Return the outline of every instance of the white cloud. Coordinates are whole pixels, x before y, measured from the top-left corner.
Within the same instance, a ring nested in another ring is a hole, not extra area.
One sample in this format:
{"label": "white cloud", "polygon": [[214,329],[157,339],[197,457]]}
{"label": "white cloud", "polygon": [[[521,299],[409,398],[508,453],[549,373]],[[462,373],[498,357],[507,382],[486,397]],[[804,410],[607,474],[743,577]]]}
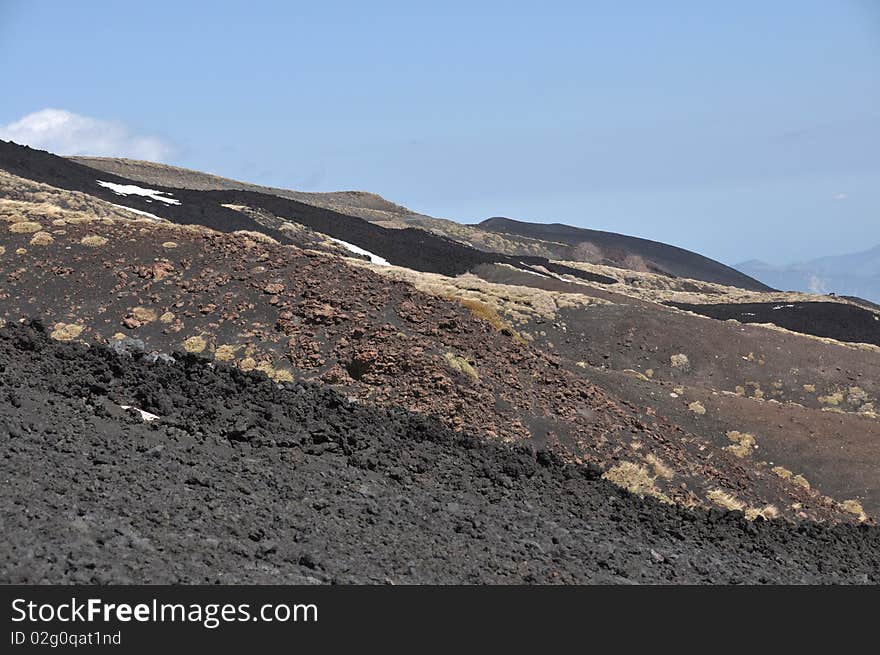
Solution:
{"label": "white cloud", "polygon": [[844,193],[836,193],[832,196],[834,200],[841,201],[848,199],[848,194]]}
{"label": "white cloud", "polygon": [[163,161],[172,155],[174,147],[159,137],[132,134],[126,126],[118,122],[101,120],[58,109],[44,109],[25,116],[18,120],[0,127],[0,139],[7,140],[62,155],[87,155],[121,157],[154,161]]}

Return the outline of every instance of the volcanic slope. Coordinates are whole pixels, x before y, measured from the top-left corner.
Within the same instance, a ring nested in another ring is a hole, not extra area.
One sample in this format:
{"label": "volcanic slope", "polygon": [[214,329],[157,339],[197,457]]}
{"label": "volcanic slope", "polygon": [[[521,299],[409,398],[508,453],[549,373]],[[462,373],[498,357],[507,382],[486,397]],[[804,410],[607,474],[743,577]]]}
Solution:
{"label": "volcanic slope", "polygon": [[154,163],[114,158],[73,157],[72,160],[94,168],[148,184],[187,189],[210,190],[248,190],[283,197],[365,219],[382,226],[401,229],[418,228],[485,252],[499,253],[520,257],[539,257],[554,260],[569,260],[612,265],[619,268],[654,272],[669,276],[713,282],[755,290],[770,290],[767,286],[732,268],[695,253],[669,245],[629,236],[557,225],[551,226],[518,222],[494,217],[475,226],[419,214],[376,195],[363,192],[310,193],[258,186],[203,173]]}
{"label": "volcanic slope", "polygon": [[[10,325],[0,329],[0,471],[5,483],[0,508],[4,529],[0,538],[0,583],[27,583],[880,583],[880,535],[877,527],[745,520],[739,512],[688,510],[632,495],[601,479],[595,467],[568,463],[552,451],[490,442],[405,411],[357,404],[325,386],[294,383],[275,384],[265,377],[185,354],[168,363],[144,355],[134,343],[117,350],[54,341],[38,328]],[[163,413],[149,422],[119,405],[158,405]],[[248,438],[248,426],[270,421],[272,429],[259,439]]]}
{"label": "volcanic slope", "polygon": [[550,262],[542,257],[516,257],[500,254],[487,253],[419,229],[388,229],[359,218],[275,195],[245,190],[205,191],[162,187],[144,188],[130,180],[110,173],[97,173],[94,169],[65,158],[0,140],[0,168],[15,176],[62,189],[83,193],[179,224],[201,225],[222,232],[246,230],[263,232],[282,243],[293,243],[289,235],[282,231],[259,223],[250,214],[234,209],[230,206],[258,209],[360,248],[395,264],[417,270],[453,275],[464,273],[481,264],[504,263],[517,267],[540,265],[586,280],[613,284],[615,280]]}
{"label": "volcanic slope", "polygon": [[[766,463],[744,460],[640,408],[621,403],[564,365],[561,359],[523,343],[514,330],[474,317],[474,308],[418,291],[405,282],[393,281],[338,258],[278,244],[261,235],[218,233],[203,227],[181,226],[144,219],[67,220],[56,213],[50,218],[5,216],[2,231],[0,314],[8,321],[42,317],[56,338],[105,343],[119,333],[145,341],[149,349],[164,351],[183,349],[248,369],[260,369],[277,381],[300,379],[326,382],[362,401],[403,408],[436,417],[447,426],[493,440],[526,441],[538,447],[557,445],[575,461],[592,462],[609,477],[644,494],[686,505],[710,505],[725,497],[754,517],[761,513],[835,520],[855,520],[840,502],[774,475]],[[146,398],[143,409],[161,416],[165,410],[161,397]],[[257,438],[271,428],[257,426],[248,433]]]}
{"label": "volcanic slope", "polygon": [[[880,455],[872,448],[879,422],[870,421],[877,396],[874,353],[864,350],[850,351],[832,343],[820,344],[758,328],[736,328],[662,307],[657,301],[716,302],[720,299],[742,302],[767,296],[775,302],[811,300],[803,294],[753,292],[709,283],[579,262],[563,262],[562,275],[538,264],[529,271],[506,264],[480,264],[473,269],[483,280],[468,274],[453,278],[389,266],[372,267],[375,271],[406,281],[433,295],[458,299],[472,312],[514,339],[533,339],[542,347],[561,356],[558,363],[617,393],[637,408],[646,424],[658,413],[725,451],[732,448],[725,433],[737,434],[749,426],[758,448],[735,448],[738,457],[746,452],[760,467],[802,483],[806,475],[813,489],[841,500],[854,517],[880,513]],[[96,217],[131,217],[129,210],[88,195],[56,189],[3,173],[3,194],[16,200],[2,201],[7,220],[23,222],[28,217],[62,219],[58,212],[69,208],[77,211],[65,214],[72,223]],[[297,245],[340,254],[355,255],[323,234],[260,209],[230,204],[224,207],[246,214],[262,232],[280,232]],[[798,414],[798,407],[775,407],[780,416],[753,405],[765,398],[820,408],[838,415],[835,426],[828,415]],[[565,273],[565,268],[576,268],[616,282],[613,292]],[[289,367],[238,355],[246,366],[258,365],[278,376],[291,375]],[[665,393],[656,388],[644,392],[640,370],[652,376],[655,385],[673,385]],[[748,396],[748,400],[716,403],[717,390]],[[599,374],[608,367],[625,372],[624,386]],[[142,307],[137,315],[124,316],[125,323],[145,330]],[[799,501],[782,510],[800,517],[808,516]],[[657,455],[643,454],[638,465],[651,477],[653,469],[648,460]],[[688,367],[670,367],[671,356],[680,357],[690,355]],[[31,238],[32,245],[40,246],[51,234],[42,230]],[[220,357],[233,357],[226,342],[220,344]],[[711,417],[690,411],[693,402],[710,413]],[[808,438],[804,435],[827,435],[831,429],[834,438]],[[448,364],[456,364],[455,353],[450,350]],[[201,343],[198,337],[188,342],[195,348]],[[713,502],[729,502],[715,493]],[[40,226],[32,222],[12,229]],[[638,349],[634,348],[633,335],[638,335]],[[642,448],[640,441],[633,441],[632,448]],[[257,233],[246,238],[262,239]]]}
{"label": "volcanic slope", "polygon": [[762,303],[706,304],[669,303],[679,308],[720,320],[734,319],[741,323],[770,323],[797,332],[849,342],[871,344],[880,346],[880,316],[877,312],[851,304],[824,302],[766,302]]}

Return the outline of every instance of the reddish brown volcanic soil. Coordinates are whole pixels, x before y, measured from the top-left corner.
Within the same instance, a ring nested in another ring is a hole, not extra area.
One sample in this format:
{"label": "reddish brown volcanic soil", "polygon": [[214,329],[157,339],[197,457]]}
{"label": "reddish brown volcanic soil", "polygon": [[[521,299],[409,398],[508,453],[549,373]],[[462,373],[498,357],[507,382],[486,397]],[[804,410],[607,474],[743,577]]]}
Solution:
{"label": "reddish brown volcanic soil", "polygon": [[[278,380],[293,378],[328,382],[353,397],[435,416],[453,429],[466,428],[483,437],[562,448],[569,456],[609,468],[620,462],[642,462],[651,454],[672,471],[669,477],[656,478],[656,491],[682,503],[706,503],[709,493],[723,490],[751,509],[773,503],[783,515],[848,520],[855,518],[826,498],[772,474],[765,465],[737,457],[663,419],[615,399],[577,373],[566,370],[560,358],[520,344],[473,317],[459,305],[424,294],[333,258],[250,238],[143,222],[99,222],[44,226],[55,239],[49,245],[30,245],[31,235],[5,230],[0,313],[8,321],[40,316],[58,336],[104,342],[119,332],[145,341],[148,348],[167,352],[184,348],[246,367],[261,367]],[[164,411],[158,398],[148,411]]]}

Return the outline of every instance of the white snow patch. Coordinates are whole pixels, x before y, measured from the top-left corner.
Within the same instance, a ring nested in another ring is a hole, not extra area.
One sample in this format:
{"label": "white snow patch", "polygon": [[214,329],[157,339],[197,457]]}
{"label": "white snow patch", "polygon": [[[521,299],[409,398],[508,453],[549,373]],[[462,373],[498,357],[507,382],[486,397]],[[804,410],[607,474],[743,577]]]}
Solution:
{"label": "white snow patch", "polygon": [[148,422],[156,420],[160,418],[158,415],[153,414],[132,406],[124,405],[120,405],[121,408],[125,410],[133,409],[140,413],[142,420]]}
{"label": "white snow patch", "polygon": [[389,261],[355,245],[332,237],[328,237],[333,241],[343,246],[354,253],[368,257],[372,263],[379,265],[389,266],[391,265]]}
{"label": "white snow patch", "polygon": [[98,180],[97,184],[112,191],[118,195],[124,196],[131,195],[136,195],[163,202],[167,204],[176,205],[181,205],[180,201],[173,198],[162,197],[170,194],[156,190],[144,188],[134,185],[122,185]]}
{"label": "white snow patch", "polygon": [[778,310],[790,308],[794,308],[795,305],[791,304],[787,304],[783,305],[778,305],[773,307],[772,309],[774,310]]}
{"label": "white snow patch", "polygon": [[528,268],[516,269],[522,272],[549,279],[550,276],[538,272],[530,269],[523,262],[519,262],[520,265]]}
{"label": "white snow patch", "polygon": [[157,220],[164,221],[166,220],[148,212],[120,205],[113,203],[109,203],[113,206],[145,217],[151,218]]}

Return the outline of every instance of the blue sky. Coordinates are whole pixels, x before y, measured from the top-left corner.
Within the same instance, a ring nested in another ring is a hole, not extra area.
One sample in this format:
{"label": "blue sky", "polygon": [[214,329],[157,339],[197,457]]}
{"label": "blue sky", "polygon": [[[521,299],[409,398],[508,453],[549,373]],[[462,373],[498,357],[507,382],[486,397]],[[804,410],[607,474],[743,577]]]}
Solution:
{"label": "blue sky", "polygon": [[[755,257],[779,263],[864,249],[880,242],[880,2],[874,0],[666,1],[397,3],[383,2],[148,2],[0,0],[0,61],[5,92],[0,107],[0,134],[41,134],[53,148],[148,157],[258,183],[310,190],[361,189],[374,191],[421,212],[471,222],[495,215],[605,229],[672,242],[730,263]],[[50,107],[82,117],[46,135],[21,119]]]}

